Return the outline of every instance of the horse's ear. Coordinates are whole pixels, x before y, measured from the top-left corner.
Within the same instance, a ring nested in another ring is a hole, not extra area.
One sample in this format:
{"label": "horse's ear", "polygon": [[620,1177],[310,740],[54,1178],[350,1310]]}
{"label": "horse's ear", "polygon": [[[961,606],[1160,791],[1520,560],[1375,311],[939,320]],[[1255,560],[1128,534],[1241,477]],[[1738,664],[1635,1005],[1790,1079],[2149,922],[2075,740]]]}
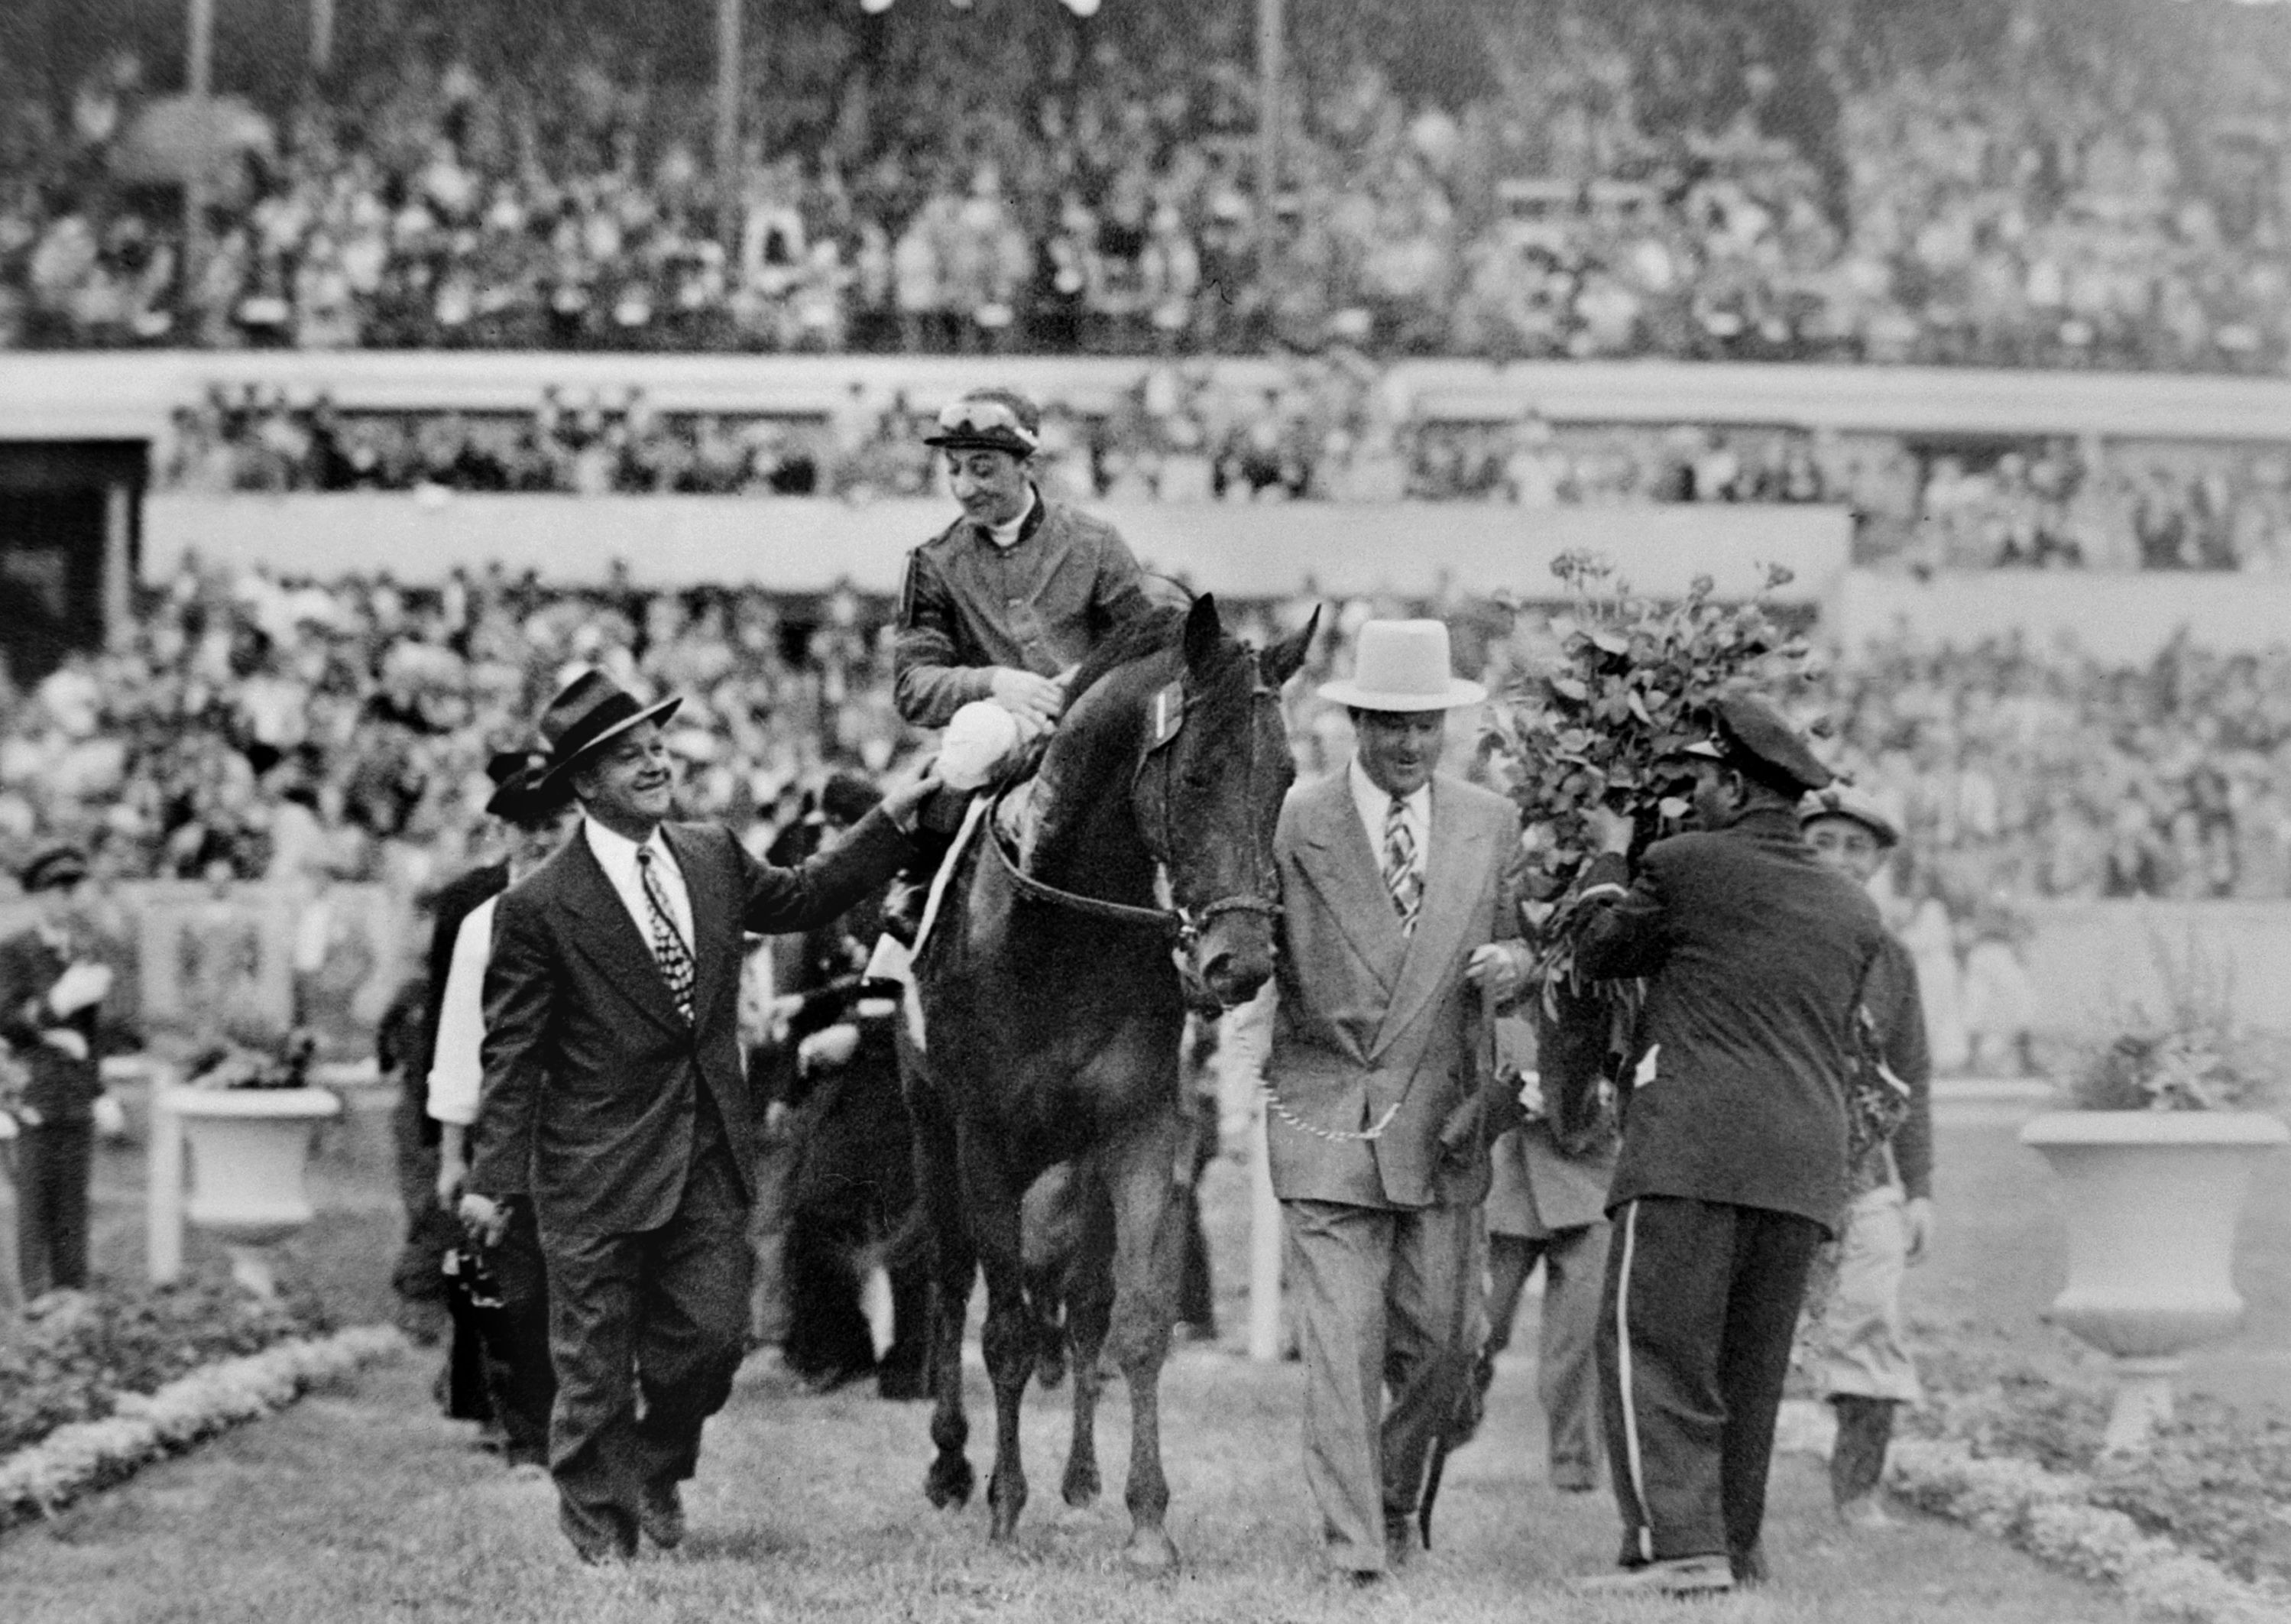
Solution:
{"label": "horse's ear", "polygon": [[1322,612],[1317,604],[1304,627],[1267,647],[1259,656],[1260,671],[1272,687],[1278,689],[1300,669],[1310,649]]}
{"label": "horse's ear", "polygon": [[1214,656],[1223,636],[1221,622],[1213,594],[1202,593],[1193,604],[1187,616],[1184,636],[1184,650],[1187,667],[1194,671],[1205,667]]}

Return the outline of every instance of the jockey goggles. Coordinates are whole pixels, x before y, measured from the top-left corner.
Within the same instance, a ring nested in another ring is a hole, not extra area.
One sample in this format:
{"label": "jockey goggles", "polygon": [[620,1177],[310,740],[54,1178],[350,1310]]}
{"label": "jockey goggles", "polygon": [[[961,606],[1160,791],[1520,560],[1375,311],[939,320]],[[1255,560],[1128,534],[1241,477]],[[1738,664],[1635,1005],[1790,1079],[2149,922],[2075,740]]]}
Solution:
{"label": "jockey goggles", "polygon": [[953,448],[986,448],[1028,455],[1039,448],[1039,434],[1025,425],[1015,410],[1003,401],[988,398],[965,398],[948,405],[937,417],[938,434],[927,438],[927,445]]}

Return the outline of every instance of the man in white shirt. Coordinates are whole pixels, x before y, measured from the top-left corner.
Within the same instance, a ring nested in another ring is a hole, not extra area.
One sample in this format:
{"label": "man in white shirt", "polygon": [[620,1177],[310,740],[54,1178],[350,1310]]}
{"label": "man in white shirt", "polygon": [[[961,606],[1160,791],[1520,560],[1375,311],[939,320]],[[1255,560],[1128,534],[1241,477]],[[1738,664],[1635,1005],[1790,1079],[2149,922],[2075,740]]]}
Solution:
{"label": "man in white shirt", "polygon": [[[483,1247],[478,1255],[499,1295],[499,1306],[481,1311],[478,1323],[486,1396],[504,1437],[504,1454],[514,1470],[546,1467],[549,1419],[556,1387],[548,1342],[548,1297],[540,1240],[530,1203],[515,1203],[499,1243]],[[483,980],[490,958],[497,895],[469,912],[458,928],[438,1006],[427,1095],[427,1113],[440,1125],[437,1200],[448,1213],[456,1210],[468,1178],[468,1134],[482,1097]],[[544,797],[535,794],[538,760],[502,781],[485,809],[510,826],[506,881],[515,886],[563,845],[573,819],[572,803],[561,790]]]}

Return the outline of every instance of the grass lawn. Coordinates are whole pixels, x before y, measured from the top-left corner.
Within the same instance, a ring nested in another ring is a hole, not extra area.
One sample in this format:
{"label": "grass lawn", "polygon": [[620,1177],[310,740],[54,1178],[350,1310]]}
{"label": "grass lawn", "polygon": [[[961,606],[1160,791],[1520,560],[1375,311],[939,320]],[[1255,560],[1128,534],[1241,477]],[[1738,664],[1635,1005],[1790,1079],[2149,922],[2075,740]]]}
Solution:
{"label": "grass lawn", "polygon": [[[1452,1462],[1434,1553],[1379,1594],[1333,1594],[1317,1582],[1314,1528],[1298,1472],[1299,1373],[1201,1348],[1179,1355],[1165,1382],[1181,1578],[1142,1586],[1118,1571],[1126,1520],[1115,1498],[1081,1513],[1059,1506],[1053,1485],[1065,1407],[1059,1397],[1031,1406],[1028,1442],[1036,1495],[1013,1550],[987,1549],[983,1507],[937,1515],[920,1497],[925,1411],[857,1396],[806,1397],[756,1366],[709,1435],[685,1550],[607,1578],[577,1568],[561,1546],[546,1483],[514,1481],[429,1406],[427,1359],[404,1360],[146,1473],[59,1517],[0,1540],[0,1593],[15,1624],[342,1623],[345,1620],[991,1620],[1062,1624],[1082,1620],[1583,1620],[1671,1618],[1917,1624],[2117,1624],[2132,1615],[2111,1598],[1969,1532],[1922,1519],[1879,1540],[1848,1541],[1827,1525],[1822,1483],[1808,1462],[1786,1460],[1778,1474],[1769,1543],[1780,1576],[1771,1589],[1682,1614],[1666,1604],[1581,1602],[1557,1583],[1612,1558],[1614,1513],[1604,1496],[1555,1496],[1542,1484],[1529,1368],[1515,1360],[1499,1380],[1490,1431]],[[1104,1441],[1118,1444],[1125,1409],[1110,1404]]]}
{"label": "grass lawn", "polygon": [[[511,1479],[429,1401],[436,1355],[422,1352],[157,1467],[45,1523],[0,1538],[0,1618],[11,1624],[154,1624],[159,1620],[326,1624],[357,1620],[1731,1620],[1975,1624],[2127,1624],[2132,1614],[2105,1591],[2055,1574],[1986,1537],[1925,1519],[1882,1539],[1847,1540],[1830,1526],[1819,1467],[1798,1459],[1778,1464],[1768,1539],[1778,1581],[1763,1593],[1696,1608],[1578,1600],[1559,1581],[1611,1562],[1617,1528],[1607,1496],[1556,1496],[1544,1485],[1531,1357],[1515,1353],[1499,1376],[1487,1431],[1451,1462],[1433,1555],[1379,1593],[1336,1594],[1317,1582],[1317,1537],[1301,1477],[1298,1368],[1253,1366],[1222,1347],[1179,1353],[1165,1379],[1167,1447],[1183,1576],[1142,1587],[1118,1570],[1125,1407],[1114,1386],[1100,1430],[1109,1499],[1079,1513],[1057,1502],[1065,1395],[1036,1395],[1027,1412],[1033,1499],[1015,1549],[987,1549],[983,1506],[938,1515],[920,1496],[927,1411],[856,1395],[804,1396],[760,1361],[710,1432],[684,1551],[607,1578],[575,1567],[555,1530],[549,1486]],[[1969,1322],[2038,1360],[2070,1357],[2034,1313],[2057,1289],[2057,1228],[2041,1166],[2012,1142],[2012,1122],[1977,1116],[1943,1128],[1941,1198],[1948,1220],[1939,1257],[1916,1276],[1916,1307],[1933,1323]],[[325,1217],[288,1248],[282,1270],[323,1290],[346,1323],[384,1317],[395,1234],[382,1122],[371,1118],[329,1130],[311,1184]],[[2263,1255],[2244,1274],[2257,1329],[2280,1347],[2291,1297],[2291,1197],[2268,1191],[2250,1235]],[[100,1259],[115,1274],[141,1268],[140,1160],[126,1150],[107,1152],[100,1179]],[[1237,1163],[1219,1162],[1205,1192],[1227,1331],[1242,1327],[1243,1182]],[[991,1403],[974,1369],[974,1461],[984,1476]]]}

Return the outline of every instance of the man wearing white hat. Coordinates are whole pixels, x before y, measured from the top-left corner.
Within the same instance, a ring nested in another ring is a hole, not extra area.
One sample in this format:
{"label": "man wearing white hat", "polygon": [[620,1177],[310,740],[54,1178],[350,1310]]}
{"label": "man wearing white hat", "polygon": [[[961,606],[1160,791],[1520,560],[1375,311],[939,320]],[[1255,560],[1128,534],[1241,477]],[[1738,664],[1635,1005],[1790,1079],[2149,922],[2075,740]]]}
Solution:
{"label": "man wearing white hat", "polygon": [[1482,703],[1485,689],[1451,676],[1447,628],[1437,621],[1370,621],[1360,629],[1354,675],[1320,690],[1350,710],[1358,744],[1346,770],[1290,792],[1275,837],[1284,913],[1267,1076],[1272,1181],[1283,1207],[1300,1348],[1306,1367],[1306,1469],[1335,1576],[1371,1583],[1411,1553],[1431,1447],[1469,1379],[1483,1310],[1481,1204],[1489,1186],[1486,1017],[1524,985],[1529,955],[1519,939],[1520,818],[1508,800],[1437,770],[1449,711]]}

